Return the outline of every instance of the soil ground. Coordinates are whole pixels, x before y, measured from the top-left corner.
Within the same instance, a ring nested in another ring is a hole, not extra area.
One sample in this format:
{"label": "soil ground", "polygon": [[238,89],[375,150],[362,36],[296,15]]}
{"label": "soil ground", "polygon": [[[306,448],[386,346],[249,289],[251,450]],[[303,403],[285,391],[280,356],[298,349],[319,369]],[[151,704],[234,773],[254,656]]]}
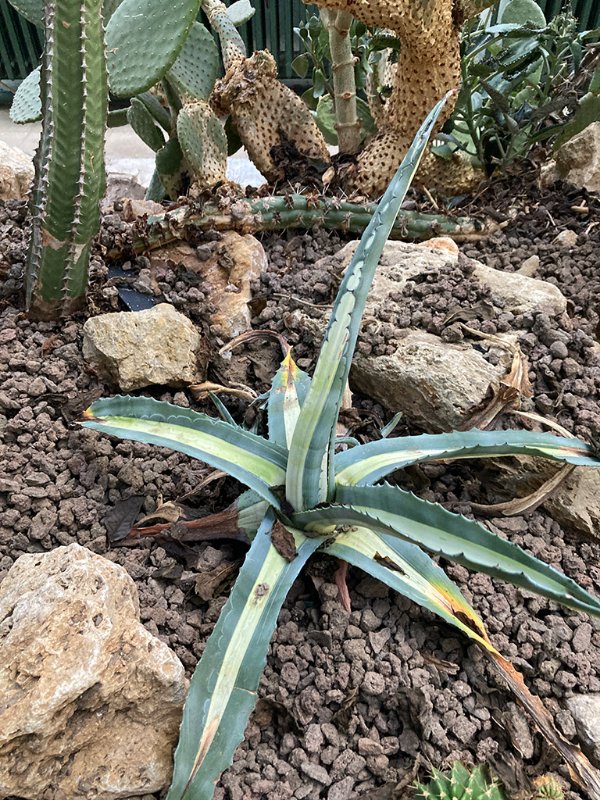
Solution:
{"label": "soil ground", "polygon": [[[516,794],[534,777],[555,769],[566,780],[566,772],[495,678],[479,652],[450,627],[352,568],[348,578],[353,612],[344,611],[333,579],[334,563],[319,558],[296,583],[281,613],[260,691],[261,698],[233,764],[217,786],[216,798],[235,800],[398,798],[429,763],[443,769],[455,759],[489,764]],[[138,586],[143,624],[172,647],[191,673],[225,600],[231,577],[245,550],[242,544],[143,542],[134,547],[119,547],[115,540],[118,524],[154,510],[160,501],[180,500],[199,513],[222,509],[235,496],[236,484],[227,478],[201,485],[212,471],[183,456],[137,443],[113,441],[79,427],[72,421],[95,397],[115,392],[87,370],[81,355],[83,315],[61,323],[32,323],[23,315],[20,294],[27,219],[22,203],[0,205],[0,580],[19,555],[77,542],[124,566]],[[594,344],[598,336],[600,284],[597,257],[600,240],[600,204],[564,187],[540,192],[533,183],[513,181],[490,189],[476,204],[506,218],[511,204],[519,209],[506,228],[484,240],[464,245],[460,271],[407,287],[402,313],[395,316],[382,309],[376,335],[361,339],[360,347],[380,352],[392,346],[398,330],[410,326],[435,332],[452,341],[465,334],[447,317],[458,308],[468,312],[468,325],[488,333],[514,330],[529,361],[535,408],[583,438],[597,440],[600,430],[600,368]],[[497,647],[523,671],[531,689],[542,697],[565,737],[576,741],[574,722],[563,701],[574,692],[600,692],[600,623],[462,567],[446,568],[484,619]],[[338,234],[315,231],[264,236],[270,267],[255,289],[255,326],[280,330],[294,346],[298,362],[307,370],[315,362],[315,344],[290,324],[290,310],[330,304],[338,276],[314,269],[315,261],[343,244]],[[587,541],[559,525],[541,508],[524,517],[494,518],[485,523],[594,591],[600,593],[600,540]],[[555,283],[569,299],[568,313],[558,319],[539,315],[490,314],[483,290],[469,274],[468,256],[511,272],[534,254],[541,260],[536,276]],[[488,503],[506,499],[484,481],[480,470],[465,462],[460,466],[429,466],[397,474],[397,483],[469,516],[471,501]],[[164,297],[205,329],[207,309],[201,285],[176,266],[158,284],[149,282],[147,259],[139,258],[131,266],[136,288]],[[278,357],[273,345],[258,343],[235,357],[237,378],[259,392],[265,390]],[[355,396],[355,409],[345,417],[354,435],[367,441],[390,416],[368,399]],[[106,280],[106,266],[96,257],[88,315],[120,308],[116,287]],[[159,398],[203,409],[186,391],[154,392]],[[552,241],[566,227],[578,233],[577,246],[568,250]],[[255,412],[235,402],[228,404],[237,418],[249,421]],[[216,363],[214,377],[232,379],[226,362]],[[120,221],[113,215],[103,236],[109,239]],[[402,425],[397,433],[416,432]],[[567,797],[581,796],[571,787]]]}

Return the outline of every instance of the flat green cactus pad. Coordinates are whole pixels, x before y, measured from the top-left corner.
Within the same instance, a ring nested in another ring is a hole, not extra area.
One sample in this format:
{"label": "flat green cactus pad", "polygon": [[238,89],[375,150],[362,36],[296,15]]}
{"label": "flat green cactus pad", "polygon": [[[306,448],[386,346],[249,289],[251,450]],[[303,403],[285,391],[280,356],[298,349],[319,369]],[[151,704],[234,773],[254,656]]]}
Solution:
{"label": "flat green cactus pad", "polygon": [[176,60],[199,10],[199,0],[170,0],[169,4],[161,0],[123,0],[110,19],[106,31],[107,55],[110,89],[117,96],[131,96],[144,92],[160,80]]}
{"label": "flat green cactus pad", "polygon": [[44,26],[44,0],[9,0],[10,3],[16,10],[20,14],[33,24],[40,28]]}
{"label": "flat green cactus pad", "polygon": [[181,92],[185,93],[198,100],[207,100],[219,75],[219,51],[213,36],[203,24],[195,22],[190,30],[184,45],[175,62],[169,71],[168,77]]}
{"label": "flat green cactus pad", "polygon": [[40,66],[29,74],[22,82],[18,88],[13,99],[9,114],[11,120],[16,123],[20,124],[38,121],[42,118],[42,108],[40,92]]}
{"label": "flat green cactus pad", "polygon": [[142,101],[136,98],[132,98],[130,107],[127,112],[127,118],[129,123],[135,132],[146,145],[156,152],[160,150],[165,144],[165,138],[159,127],[155,123],[154,119]]}
{"label": "flat green cactus pad", "polygon": [[222,124],[211,110],[207,103],[201,102],[184,105],[178,116],[177,131],[179,140],[184,156],[196,183],[203,187],[210,187],[225,179],[227,158],[227,138]]}
{"label": "flat green cactus pad", "polygon": [[255,15],[255,9],[249,0],[237,0],[227,7],[227,13],[234,25],[238,27],[249,21]]}

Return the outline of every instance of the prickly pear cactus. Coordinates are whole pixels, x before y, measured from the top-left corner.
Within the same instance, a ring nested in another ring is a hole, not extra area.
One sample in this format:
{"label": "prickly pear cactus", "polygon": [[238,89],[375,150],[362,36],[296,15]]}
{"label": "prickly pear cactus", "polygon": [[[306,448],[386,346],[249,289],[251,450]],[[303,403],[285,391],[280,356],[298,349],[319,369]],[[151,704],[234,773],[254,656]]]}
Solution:
{"label": "prickly pear cactus", "polygon": [[[378,110],[379,133],[369,141],[357,160],[354,170],[348,171],[346,179],[349,188],[371,197],[382,194],[406,152],[422,118],[433,105],[449,90],[458,87],[460,82],[460,31],[465,20],[493,4],[494,0],[371,0],[367,2],[352,0],[317,0],[319,7],[347,10],[368,26],[389,28],[400,38],[401,46],[391,94],[382,109]],[[457,161],[453,166],[457,180],[463,182],[471,166]],[[453,111],[453,102],[448,102],[438,121],[438,130]],[[427,169],[434,169],[430,158],[422,167],[419,174],[422,183],[427,183]]]}
{"label": "prickly pear cactus", "polygon": [[195,22],[190,30],[184,45],[172,67],[167,74],[168,79],[181,95],[188,96],[196,100],[208,100],[219,74],[219,52],[215,41],[212,35],[204,25]]}
{"label": "prickly pear cactus", "polygon": [[504,800],[504,795],[498,783],[487,778],[485,767],[480,765],[470,772],[459,762],[455,762],[450,772],[445,774],[433,768],[431,781],[427,785],[417,784],[415,800]]}
{"label": "prickly pear cactus", "polygon": [[147,90],[159,81],[176,60],[184,44],[199,10],[200,0],[141,0],[123,0],[112,15],[106,30],[106,40],[111,91],[118,96],[126,97],[136,95]]}
{"label": "prickly pear cactus", "polygon": [[260,51],[247,58],[244,44],[224,4],[219,0],[204,0],[203,7],[211,26],[219,36],[226,73],[216,84],[211,97],[211,104],[219,116],[229,115],[232,123],[253,162],[269,181],[278,181],[289,173],[291,156],[301,170],[301,162],[325,165],[329,164],[330,158],[326,143],[307,107],[294,92],[278,80],[275,61],[268,51]]}
{"label": "prickly pear cactus", "polygon": [[197,191],[207,189],[226,179],[227,153],[227,138],[222,124],[212,111],[207,102],[197,101],[183,106],[177,117],[177,133],[182,152]]}
{"label": "prickly pear cactus", "polygon": [[91,240],[99,229],[100,213],[99,204],[105,188],[104,145],[107,105],[107,85],[103,37],[102,0],[50,0],[45,7],[46,45],[43,60],[41,86],[43,116],[42,133],[35,161],[36,173],[31,202],[32,232],[25,276],[27,307],[34,316],[47,319],[70,313],[83,304],[87,283]]}
{"label": "prickly pear cactus", "polygon": [[40,87],[40,67],[36,67],[20,84],[14,96],[11,106],[9,114],[11,121],[20,124],[38,121],[42,119],[42,113]]}
{"label": "prickly pear cactus", "polygon": [[316,124],[302,100],[278,80],[275,62],[269,51],[258,51],[250,57],[232,64],[222,79],[217,82],[211,100],[218,113],[226,113],[230,115],[233,124],[251,159],[263,175],[271,182],[281,180],[289,174],[290,168],[302,168],[301,164],[328,165],[330,158],[326,143]]}

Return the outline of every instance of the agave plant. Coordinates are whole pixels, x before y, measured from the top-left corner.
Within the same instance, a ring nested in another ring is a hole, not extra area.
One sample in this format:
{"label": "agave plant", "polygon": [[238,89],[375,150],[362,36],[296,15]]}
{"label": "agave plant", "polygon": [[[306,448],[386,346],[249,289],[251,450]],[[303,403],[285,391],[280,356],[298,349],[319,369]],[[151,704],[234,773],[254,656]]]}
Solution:
{"label": "agave plant", "polygon": [[84,414],[83,425],[115,436],[170,447],[226,472],[250,488],[234,507],[238,527],[246,532],[252,543],[237,579],[194,674],[185,707],[168,800],[205,800],[212,797],[219,774],[229,765],[257,699],[257,689],[277,617],[289,589],[308,559],[318,551],[353,564],[460,629],[489,653],[583,783],[600,787],[598,775],[577,748],[562,740],[517,675],[493,647],[483,623],[460,592],[425,550],[501,578],[577,610],[600,615],[600,602],[573,581],[482,526],[388,484],[374,485],[382,478],[400,468],[417,462],[521,454],[535,455],[579,465],[600,466],[590,447],[582,441],[529,432],[473,432],[381,440],[336,453],[336,423],[369,288],[385,242],[443,104],[442,99],[427,117],[364,234],[342,282],[312,379],[297,367],[288,351],[276,375],[267,401],[269,440],[222,420],[144,397],[118,397],[96,401]]}

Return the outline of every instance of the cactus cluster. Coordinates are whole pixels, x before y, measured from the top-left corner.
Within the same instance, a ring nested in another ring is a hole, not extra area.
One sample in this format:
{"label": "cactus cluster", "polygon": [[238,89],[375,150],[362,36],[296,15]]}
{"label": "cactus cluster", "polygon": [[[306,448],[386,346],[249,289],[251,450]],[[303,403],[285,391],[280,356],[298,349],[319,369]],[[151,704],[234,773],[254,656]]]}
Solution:
{"label": "cactus cluster", "polygon": [[470,771],[459,762],[455,762],[450,772],[444,773],[434,768],[432,772],[432,777],[428,784],[417,784],[415,800],[504,800],[505,796],[500,786],[496,780],[488,778],[487,772],[484,766],[480,765]]}

